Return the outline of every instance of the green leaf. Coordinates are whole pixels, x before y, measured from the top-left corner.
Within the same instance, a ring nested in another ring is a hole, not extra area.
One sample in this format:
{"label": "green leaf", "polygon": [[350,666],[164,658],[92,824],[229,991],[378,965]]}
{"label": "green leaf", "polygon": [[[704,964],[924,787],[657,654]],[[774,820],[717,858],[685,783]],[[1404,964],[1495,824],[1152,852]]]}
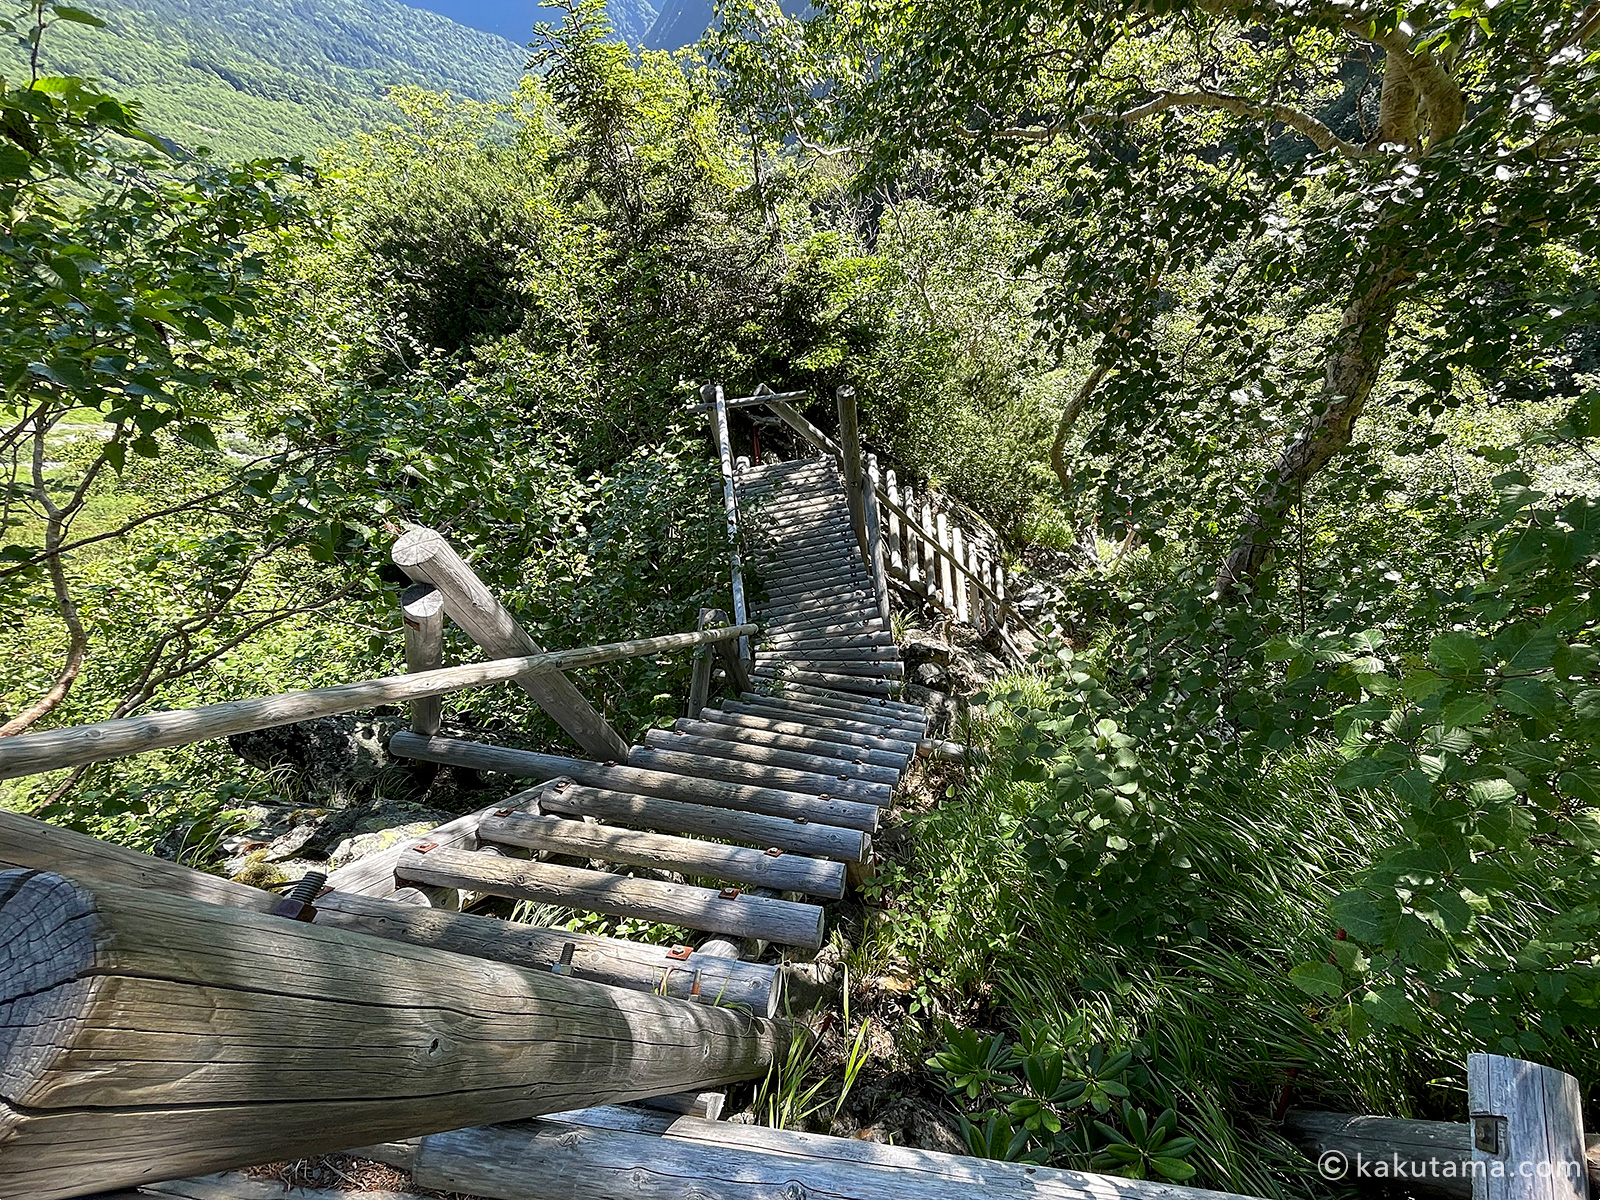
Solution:
{"label": "green leaf", "polygon": [[1427,657],[1430,664],[1447,674],[1458,676],[1468,674],[1478,666],[1481,652],[1480,639],[1474,635],[1463,632],[1452,632],[1437,636],[1431,641]]}
{"label": "green leaf", "polygon": [[1309,995],[1330,998],[1341,996],[1345,990],[1342,972],[1335,964],[1324,962],[1309,962],[1298,965],[1290,971],[1289,978],[1298,987]]}
{"label": "green leaf", "polygon": [[1399,1026],[1419,1035],[1421,1031],[1421,1022],[1416,1010],[1401,988],[1391,985],[1367,992],[1362,999],[1362,1007],[1380,1027]]}
{"label": "green leaf", "polygon": [[52,11],[56,18],[66,21],[96,28],[106,28],[106,22],[99,17],[89,12],[75,7],[62,5],[51,5]]}
{"label": "green leaf", "polygon": [[1592,767],[1579,767],[1561,774],[1557,780],[1557,785],[1564,794],[1592,806],[1600,806],[1600,768]]}
{"label": "green leaf", "polygon": [[1442,711],[1440,721],[1447,728],[1460,728],[1480,723],[1492,710],[1493,704],[1489,696],[1482,694],[1474,694],[1461,697],[1448,703]]}

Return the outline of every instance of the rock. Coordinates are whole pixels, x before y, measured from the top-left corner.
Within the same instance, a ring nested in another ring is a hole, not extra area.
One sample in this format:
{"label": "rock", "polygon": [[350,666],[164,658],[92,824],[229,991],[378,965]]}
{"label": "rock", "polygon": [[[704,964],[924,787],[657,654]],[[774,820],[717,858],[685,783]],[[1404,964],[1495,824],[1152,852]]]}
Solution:
{"label": "rock", "polygon": [[944,667],[933,661],[923,661],[910,669],[909,678],[915,685],[930,689],[947,690],[951,679],[950,672]]}
{"label": "rock", "polygon": [[[329,863],[335,869],[345,866],[369,855],[389,848],[407,839],[418,837],[450,819],[448,815],[429,813],[403,823],[357,832],[341,841],[330,856]],[[381,818],[392,821],[394,813]]]}
{"label": "rock", "polygon": [[314,797],[334,808],[344,808],[370,791],[380,776],[395,764],[386,749],[389,736],[403,725],[398,715],[342,714],[275,728],[233,735],[227,739],[231,750],[244,762],[266,772],[285,772],[299,794]]}

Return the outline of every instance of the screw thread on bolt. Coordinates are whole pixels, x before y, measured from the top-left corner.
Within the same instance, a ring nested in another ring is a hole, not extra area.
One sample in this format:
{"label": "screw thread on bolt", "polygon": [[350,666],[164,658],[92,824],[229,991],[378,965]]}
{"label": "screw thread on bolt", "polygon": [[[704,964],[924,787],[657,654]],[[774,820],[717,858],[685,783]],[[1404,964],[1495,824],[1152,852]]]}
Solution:
{"label": "screw thread on bolt", "polygon": [[303,904],[310,905],[315,901],[327,881],[326,873],[318,871],[310,871],[294,885],[288,894],[287,899]]}

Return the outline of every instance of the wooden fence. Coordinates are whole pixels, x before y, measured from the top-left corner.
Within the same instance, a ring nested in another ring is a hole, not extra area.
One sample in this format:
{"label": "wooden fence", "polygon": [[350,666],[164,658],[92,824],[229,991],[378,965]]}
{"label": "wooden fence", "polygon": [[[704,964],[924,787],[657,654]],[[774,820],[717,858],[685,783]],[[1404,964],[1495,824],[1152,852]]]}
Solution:
{"label": "wooden fence", "polygon": [[[884,469],[875,454],[862,452],[854,389],[843,385],[836,392],[840,437],[837,442],[805,417],[790,402],[807,398],[804,392],[775,393],[763,384],[752,395],[726,400],[719,386],[708,385],[692,410],[711,414],[714,440],[723,466],[725,500],[728,506],[730,540],[738,536],[735,478],[727,420],[729,410],[764,406],[804,440],[839,466],[864,564],[871,576],[882,617],[889,618],[888,580],[892,579],[946,616],[1000,637],[1021,657],[1009,635],[1018,626],[1027,627],[1009,595],[1007,570],[998,556],[997,538],[989,530],[977,536],[954,515],[954,505],[934,490],[900,483],[894,469]],[[736,555],[734,567],[736,597],[743,597],[741,566]],[[735,621],[745,619],[736,609]]]}

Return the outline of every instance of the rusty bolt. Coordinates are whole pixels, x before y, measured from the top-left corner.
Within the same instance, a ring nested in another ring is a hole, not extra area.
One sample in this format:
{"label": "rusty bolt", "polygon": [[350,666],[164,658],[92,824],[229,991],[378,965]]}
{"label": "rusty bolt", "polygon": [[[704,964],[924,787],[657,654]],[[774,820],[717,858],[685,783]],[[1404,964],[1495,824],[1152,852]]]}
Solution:
{"label": "rusty bolt", "polygon": [[312,903],[321,893],[328,877],[324,872],[311,871],[298,881],[287,895],[279,900],[272,912],[276,915],[303,922],[312,922],[317,912]]}

